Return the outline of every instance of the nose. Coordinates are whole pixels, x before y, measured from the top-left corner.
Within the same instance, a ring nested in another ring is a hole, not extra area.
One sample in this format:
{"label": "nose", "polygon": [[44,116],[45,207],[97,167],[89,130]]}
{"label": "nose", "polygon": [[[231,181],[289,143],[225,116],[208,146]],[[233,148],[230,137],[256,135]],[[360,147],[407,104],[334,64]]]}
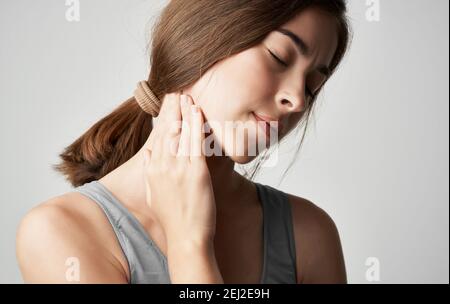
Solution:
{"label": "nose", "polygon": [[282,113],[286,114],[290,113],[301,112],[305,110],[306,106],[305,84],[301,82],[299,83],[284,88],[286,89],[281,91],[280,92],[277,97],[277,106]]}

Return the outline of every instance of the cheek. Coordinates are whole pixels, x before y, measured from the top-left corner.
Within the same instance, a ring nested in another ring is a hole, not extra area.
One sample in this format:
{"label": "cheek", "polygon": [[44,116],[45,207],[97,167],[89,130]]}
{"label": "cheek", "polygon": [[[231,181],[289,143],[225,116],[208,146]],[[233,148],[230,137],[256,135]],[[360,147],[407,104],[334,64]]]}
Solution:
{"label": "cheek", "polygon": [[[258,109],[267,107],[267,103],[272,103],[274,99],[276,87],[276,79],[273,67],[261,48],[252,48],[220,62],[213,67],[193,86],[192,95],[201,107],[207,120],[212,123],[213,130],[218,137],[218,141],[227,152],[231,154],[233,141],[223,141],[226,137],[233,138],[227,131],[224,127],[225,122],[230,121],[247,121],[251,118],[249,113]],[[213,125],[217,122],[221,127],[216,130]]]}
{"label": "cheek", "polygon": [[276,80],[273,68],[268,61],[268,58],[260,48],[252,48],[238,55],[235,62],[234,61],[233,69],[237,71],[234,78],[235,87],[239,88],[238,93],[243,102],[247,104],[251,102],[252,109],[258,108],[262,102],[274,100],[270,97],[275,95]]}
{"label": "cheek", "polygon": [[218,72],[218,85],[226,100],[226,104],[230,115],[234,117],[250,112],[261,107],[264,102],[272,101],[275,93],[276,81],[273,70],[264,54],[260,48],[251,48],[230,58],[225,61]]}
{"label": "cheek", "polygon": [[264,103],[272,102],[276,93],[277,79],[270,61],[262,47],[254,47],[226,59],[218,63],[205,74],[194,86],[193,93],[198,103],[202,108],[208,119],[220,121],[241,119],[244,114],[264,107]]}

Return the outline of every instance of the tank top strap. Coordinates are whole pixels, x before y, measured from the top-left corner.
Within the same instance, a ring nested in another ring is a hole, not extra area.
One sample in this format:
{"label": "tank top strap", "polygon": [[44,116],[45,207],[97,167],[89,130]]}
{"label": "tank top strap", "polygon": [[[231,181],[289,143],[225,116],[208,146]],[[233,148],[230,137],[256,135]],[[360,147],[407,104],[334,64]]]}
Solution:
{"label": "tank top strap", "polygon": [[130,283],[170,283],[168,272],[167,259],[161,251],[151,239],[140,223],[132,213],[126,209],[110,191],[102,184],[98,181],[92,181],[76,188],[73,190],[88,197],[100,206],[106,215],[116,235],[125,257],[127,259],[130,271]]}
{"label": "tank top strap", "polygon": [[262,203],[263,211],[264,256],[263,277],[263,283],[268,284],[274,283],[291,284],[295,284],[297,280],[296,265],[296,254],[291,207],[287,194],[270,186],[261,184],[255,182],[259,198]]}

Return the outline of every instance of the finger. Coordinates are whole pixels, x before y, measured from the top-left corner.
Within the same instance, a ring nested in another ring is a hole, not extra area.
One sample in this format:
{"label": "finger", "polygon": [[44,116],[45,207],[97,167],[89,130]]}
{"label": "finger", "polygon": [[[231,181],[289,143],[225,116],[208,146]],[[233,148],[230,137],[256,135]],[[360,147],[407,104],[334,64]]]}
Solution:
{"label": "finger", "polygon": [[167,132],[166,120],[169,113],[171,101],[175,98],[174,94],[166,94],[163,99],[159,115],[158,114],[157,120],[156,127],[154,127],[151,133],[151,137],[150,139],[151,143],[152,157],[152,161],[159,162],[163,153],[165,144],[165,136]]}
{"label": "finger", "polygon": [[[159,161],[166,156],[170,156],[170,152],[172,145],[172,138],[177,135],[178,131],[176,129],[176,121],[180,119],[178,118],[180,111],[174,104],[177,98],[177,94],[176,93],[172,94],[167,94],[164,98],[163,105],[160,112],[156,133],[153,139],[153,144],[152,148],[153,154],[153,158],[155,161]],[[171,120],[175,118],[175,121]]]}
{"label": "finger", "polygon": [[172,99],[170,101],[169,107],[167,115],[168,122],[168,126],[169,134],[174,137],[179,136],[179,135],[181,131],[181,124],[180,126],[181,118],[181,113],[180,98],[181,94],[180,93],[176,93]]}
{"label": "finger", "polygon": [[161,118],[161,126],[165,126],[163,127],[166,128],[169,126],[167,123],[171,123],[173,121],[181,120],[181,114],[180,105],[179,101],[180,95],[179,93],[172,93],[167,95],[167,98],[164,98],[164,99],[159,116],[157,116]]}
{"label": "finger", "polygon": [[163,156],[169,158],[176,157],[178,148],[178,144],[180,136],[181,130],[181,116],[180,97],[180,93],[175,93],[166,101],[167,103],[165,110],[164,116],[164,120],[161,126],[161,130],[163,133]]}
{"label": "finger", "polygon": [[182,158],[189,161],[190,145],[190,122],[191,118],[190,109],[191,104],[190,100],[187,95],[182,95],[181,101],[182,123],[181,138],[180,136],[179,148],[177,153],[177,157]]}
{"label": "finger", "polygon": [[166,131],[165,133],[176,136],[177,134],[176,122],[181,120],[181,111],[179,102],[180,94],[178,93],[167,94],[167,98],[164,99],[163,105],[159,116],[161,116],[161,129]]}
{"label": "finger", "polygon": [[190,158],[191,162],[196,162],[204,160],[203,146],[204,142],[203,121],[203,116],[200,107],[194,104],[191,109],[191,147],[191,151]]}
{"label": "finger", "polygon": [[168,109],[166,108],[170,107],[170,100],[173,99],[174,95],[174,93],[168,93],[166,94],[165,94],[163,99],[161,103],[160,111],[158,117],[157,116],[158,121],[163,121],[165,116]]}

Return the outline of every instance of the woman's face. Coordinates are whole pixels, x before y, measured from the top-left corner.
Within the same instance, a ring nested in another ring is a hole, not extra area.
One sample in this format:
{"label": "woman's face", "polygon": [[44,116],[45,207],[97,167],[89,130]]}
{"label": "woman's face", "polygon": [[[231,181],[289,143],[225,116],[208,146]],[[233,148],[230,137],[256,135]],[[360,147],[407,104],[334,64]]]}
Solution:
{"label": "woman's face", "polygon": [[[217,63],[210,69],[192,86],[184,90],[185,94],[191,95],[195,103],[201,107],[207,122],[213,131],[215,144],[236,162],[242,164],[252,161],[260,151],[255,152],[255,147],[264,140],[269,141],[264,130],[265,122],[260,122],[259,116],[267,120],[278,123],[278,127],[272,134],[278,134],[278,141],[297,125],[310,99],[310,93],[316,93],[327,79],[326,67],[330,65],[337,47],[337,28],[334,18],[316,8],[308,8],[278,29],[270,33],[261,44],[229,57]],[[244,127],[244,132],[237,131],[240,127]]]}

